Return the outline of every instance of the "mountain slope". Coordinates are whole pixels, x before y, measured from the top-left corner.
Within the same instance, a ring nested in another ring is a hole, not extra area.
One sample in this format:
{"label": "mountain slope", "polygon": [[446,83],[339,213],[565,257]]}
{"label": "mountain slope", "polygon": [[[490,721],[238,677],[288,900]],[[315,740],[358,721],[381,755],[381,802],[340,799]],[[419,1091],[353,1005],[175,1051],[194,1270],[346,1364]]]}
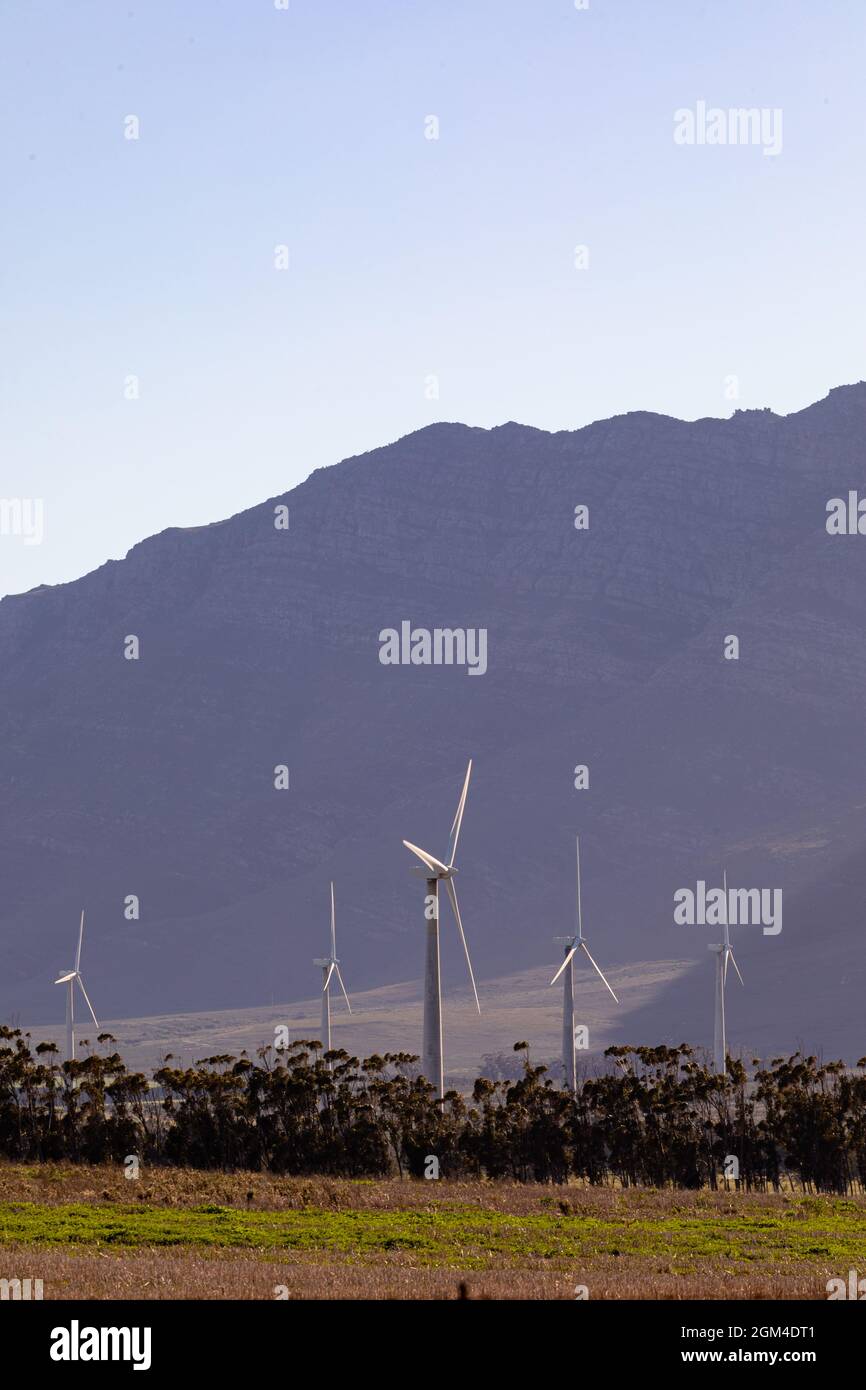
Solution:
{"label": "mountain slope", "polygon": [[[52,974],[71,960],[79,906],[89,908],[84,971],[94,1003],[109,1016],[245,1007],[308,994],[326,930],[328,878],[337,881],[339,943],[347,980],[362,990],[417,976],[421,961],[420,897],[402,836],[442,852],[467,757],[476,759],[461,847],[461,904],[480,981],[556,959],[551,939],[571,927],[574,831],[583,834],[586,928],[601,962],[694,958],[696,971],[623,1018],[624,1036],[709,1038],[712,928],[674,926],[673,892],[702,878],[718,884],[724,861],[732,884],[784,889],[784,928],[775,938],[747,926],[734,933],[747,987],[728,990],[731,1040],[774,1049],[805,1044],[861,1056],[863,850],[866,539],[825,534],[825,502],[861,482],[866,386],[857,384],[784,419],[762,411],[687,423],[640,412],[558,435],[513,424],[488,431],[443,423],[313,475],[294,491],[214,526],[159,534],[77,582],[0,602],[0,782],[3,788],[0,1014],[46,1017],[63,1007]],[[418,627],[486,628],[489,669],[480,677],[459,666],[382,666],[378,633],[405,620]],[[445,919],[444,978],[462,985],[460,953]],[[740,636],[740,661],[722,660],[723,639]],[[590,765],[590,789],[573,789],[575,764]],[[140,896],[141,920],[124,919],[128,894]],[[274,790],[276,765],[290,767],[289,790]],[[574,530],[576,505],[589,506],[589,530]],[[124,660],[124,640],[137,635],[141,659]],[[289,530],[274,527],[279,502],[290,507]]]}

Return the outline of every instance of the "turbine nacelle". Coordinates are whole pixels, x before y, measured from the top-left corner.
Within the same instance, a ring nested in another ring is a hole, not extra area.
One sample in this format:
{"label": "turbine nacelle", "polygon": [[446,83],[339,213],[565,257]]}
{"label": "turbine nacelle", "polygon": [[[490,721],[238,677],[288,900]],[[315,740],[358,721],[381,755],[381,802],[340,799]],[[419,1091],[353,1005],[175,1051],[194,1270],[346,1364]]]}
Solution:
{"label": "turbine nacelle", "polygon": [[427,852],[410,842],[404,839],[402,844],[421,860],[421,865],[412,865],[412,872],[426,879],[448,880],[459,871],[452,865],[446,865]]}
{"label": "turbine nacelle", "polygon": [[734,956],[733,950],[729,942],[725,941],[720,943],[711,943],[706,946],[710,952],[714,952],[720,959],[723,974],[723,978],[726,982],[728,963],[732,964],[740,983],[744,985],[744,981]]}

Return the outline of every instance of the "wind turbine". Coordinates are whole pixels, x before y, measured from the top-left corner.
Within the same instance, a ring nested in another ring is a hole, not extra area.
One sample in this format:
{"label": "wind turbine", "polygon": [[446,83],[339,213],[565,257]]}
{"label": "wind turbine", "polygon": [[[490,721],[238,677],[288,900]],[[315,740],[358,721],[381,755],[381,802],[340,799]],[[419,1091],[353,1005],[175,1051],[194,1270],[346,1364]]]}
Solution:
{"label": "wind turbine", "polygon": [[70,1061],[75,1060],[74,999],[74,987],[77,982],[97,1029],[100,1026],[86,991],[80,971],[80,966],[85,914],[83,909],[81,913],[79,936],[74,969],[64,973],[54,983],[68,985],[66,1010],[67,1057]]}
{"label": "wind turbine", "polygon": [[725,1076],[727,1055],[725,1013],[725,990],[728,962],[732,963],[741,984],[745,984],[733,954],[729,936],[727,879],[725,870],[723,875],[725,908],[724,917],[724,940],[720,943],[709,944],[707,949],[716,953],[715,982],[714,1041],[714,1062],[716,1075]]}
{"label": "wind turbine", "polygon": [[339,967],[339,962],[336,956],[335,935],[335,910],[334,885],[332,880],[330,886],[331,910],[331,936],[330,941],[331,949],[330,956],[325,958],[315,958],[313,963],[323,969],[322,1015],[322,1038],[325,1052],[331,1051],[330,981],[335,972],[350,1014],[352,1010]]}
{"label": "wind turbine", "polygon": [[581,949],[615,1001],[619,1002],[612,988],[590,953],[582,932],[581,888],[579,836],[576,836],[576,887],[577,935],[555,937],[553,941],[565,945],[565,959],[550,983],[553,984],[564,973],[563,1018],[562,1044],[565,1085],[573,1093],[576,1089],[576,1069],[573,966],[576,953]]}
{"label": "wind turbine", "polygon": [[444,882],[451,904],[465,956],[477,1010],[481,1012],[467,943],[461,919],[453,876],[458,872],[454,863],[467,796],[472,766],[470,759],[449,838],[448,862],[444,863],[407,840],[402,843],[421,860],[423,868],[414,868],[426,878],[425,918],[427,924],[426,939],[422,1061],[423,1072],[441,1100],[444,1094],[444,1074],[439,932],[439,881]]}

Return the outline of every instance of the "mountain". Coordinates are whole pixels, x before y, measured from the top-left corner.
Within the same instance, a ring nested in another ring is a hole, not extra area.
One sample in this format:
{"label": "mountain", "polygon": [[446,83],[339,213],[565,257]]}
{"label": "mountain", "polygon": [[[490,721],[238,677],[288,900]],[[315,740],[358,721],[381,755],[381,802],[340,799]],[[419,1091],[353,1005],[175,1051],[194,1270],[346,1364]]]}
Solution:
{"label": "mountain", "polygon": [[[582,834],[585,929],[601,964],[694,960],[622,1017],[621,1041],[710,1040],[714,928],[674,923],[674,893],[699,881],[783,890],[783,928],[777,936],[747,925],[732,933],[747,987],[728,985],[729,1042],[765,1053],[797,1046],[855,1058],[866,1052],[862,908],[866,886],[866,537],[827,535],[827,500],[863,486],[866,384],[859,382],[787,418],[759,410],[689,423],[641,411],[558,434],[510,423],[488,430],[443,422],[314,474],[296,489],[221,523],[156,535],[76,582],[5,598],[0,605],[0,782],[3,792],[0,1018],[62,1016],[54,973],[70,966],[81,905],[88,909],[83,972],[96,1007],[108,1017],[247,1008],[310,995],[327,932],[328,879],[336,880],[339,948],[348,985],[361,991],[417,978],[422,964],[421,892],[402,837],[442,854],[468,757],[475,763],[461,842],[460,902],[482,990],[484,980],[555,962],[573,918],[574,832]],[[382,664],[380,633],[407,621],[415,628],[486,630],[486,666]],[[449,918],[442,918],[445,987],[463,987],[465,966]],[[589,766],[589,788],[574,789],[576,765]],[[723,658],[727,636],[739,637],[739,660]],[[139,920],[124,917],[128,894],[140,898]],[[289,789],[274,788],[277,766],[289,767]],[[129,636],[139,639],[139,660],[124,657]],[[588,507],[588,529],[575,529],[578,506]]]}

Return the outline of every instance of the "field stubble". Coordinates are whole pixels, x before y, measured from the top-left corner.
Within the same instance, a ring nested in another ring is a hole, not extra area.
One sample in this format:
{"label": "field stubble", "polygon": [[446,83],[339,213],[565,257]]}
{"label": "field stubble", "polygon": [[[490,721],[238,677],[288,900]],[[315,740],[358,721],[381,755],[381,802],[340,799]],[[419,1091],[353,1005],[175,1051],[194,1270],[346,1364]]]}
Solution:
{"label": "field stubble", "polygon": [[866,1198],[819,1198],[796,1195],[545,1186],[490,1182],[311,1179],[150,1168],[132,1182],[117,1167],[0,1164],[0,1277],[42,1278],[45,1298],[275,1299],[282,1288],[290,1299],[424,1299],[429,1298],[574,1299],[583,1285],[591,1299],[826,1298],[826,1281],[866,1262]]}

